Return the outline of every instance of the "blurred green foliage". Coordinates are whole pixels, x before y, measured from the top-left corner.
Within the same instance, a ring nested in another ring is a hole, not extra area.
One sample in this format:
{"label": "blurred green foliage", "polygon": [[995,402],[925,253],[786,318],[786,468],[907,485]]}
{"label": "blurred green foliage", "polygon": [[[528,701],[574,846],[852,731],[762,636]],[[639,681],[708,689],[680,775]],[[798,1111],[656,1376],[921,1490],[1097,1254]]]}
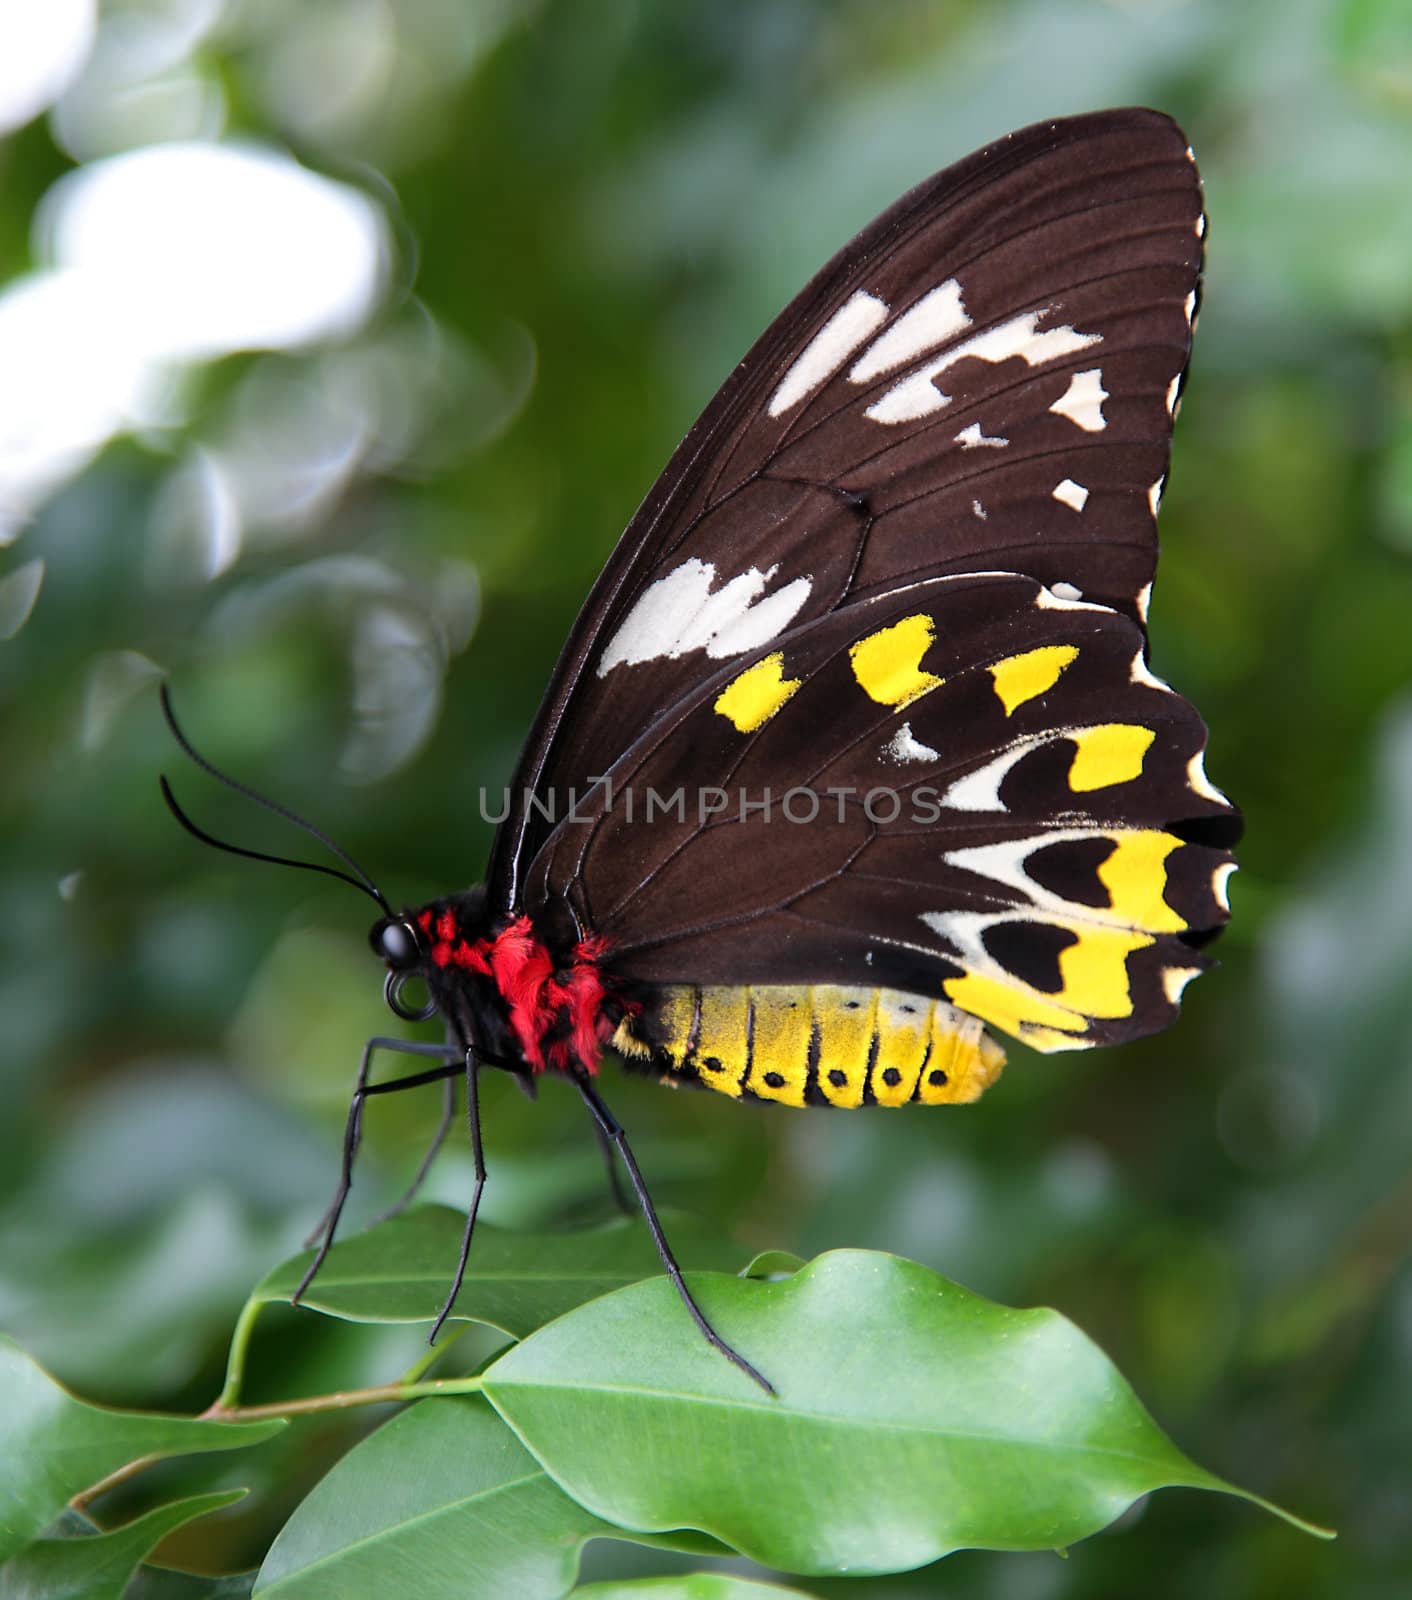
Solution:
{"label": "blurred green foliage", "polygon": [[[388,208],[396,254],[382,311],[342,348],[242,355],[184,374],[174,418],[116,443],[45,504],[0,562],[0,623],[45,565],[28,617],[0,647],[0,1017],[0,1326],[89,1398],[199,1412],[218,1390],[228,1329],[251,1284],[292,1248],[325,1200],[360,1041],[386,1025],[362,904],[342,889],[204,852],[171,825],[155,788],[162,769],[213,832],[287,851],[283,829],[177,766],[151,688],[160,667],[200,744],[250,782],[314,817],[403,902],[473,882],[490,842],[474,794],[506,782],[561,640],[610,545],[685,428],[764,322],[829,252],[912,182],[1005,130],[1053,114],[1142,101],[1177,115],[1197,149],[1212,215],[1204,309],[1164,509],[1152,657],[1211,723],[1210,771],[1249,816],[1221,970],[1189,991],[1182,1023],[1163,1037],[1085,1057],[1032,1058],[1016,1046],[1002,1085],[974,1111],[789,1115],[624,1080],[608,1085],[660,1199],[715,1216],[749,1247],[895,1249],[1008,1304],[1055,1304],[1107,1349],[1168,1431],[1211,1469],[1341,1529],[1321,1547],[1231,1501],[1168,1493],[1060,1559],[965,1552],[928,1571],[865,1584],[878,1597],[1392,1600],[1412,1578],[1412,1183],[1412,238],[1412,35],[1402,0],[827,4],[825,0],[300,6],[246,0],[167,66],[220,98],[227,132],[279,143]],[[368,1424],[318,1421],[238,1460],[190,1459],[130,1486],[115,1513],[240,1482],[256,1490],[238,1508],[172,1535],[161,1558],[203,1572],[254,1566],[301,1494]],[[484,1089],[492,1221],[545,1226],[602,1214],[601,1173],[576,1096],[549,1083],[535,1106],[497,1082]],[[268,459],[369,385],[377,400],[353,470],[299,510],[247,511],[234,560],[214,577],[193,471],[217,447]],[[254,1369],[271,1396],[379,1380],[416,1357],[416,1330],[347,1328],[286,1312],[256,1344]],[[0,280],[31,266],[30,216],[77,146],[70,107],[0,142]],[[438,1115],[432,1090],[373,1107],[356,1203],[366,1218],[408,1177]],[[588,1577],[674,1571],[672,1555],[595,1544]],[[453,1204],[468,1192],[469,1157],[454,1149],[437,1164],[432,1192]],[[137,2],[103,8],[104,28],[183,11]],[[809,1580],[819,1596],[861,1592],[850,1581]]]}

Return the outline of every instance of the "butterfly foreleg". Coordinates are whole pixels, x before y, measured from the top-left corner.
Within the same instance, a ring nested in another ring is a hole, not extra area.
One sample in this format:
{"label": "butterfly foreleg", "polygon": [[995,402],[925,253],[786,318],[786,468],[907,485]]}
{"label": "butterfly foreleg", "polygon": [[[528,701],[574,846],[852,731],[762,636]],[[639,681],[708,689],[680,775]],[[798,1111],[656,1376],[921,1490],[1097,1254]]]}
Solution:
{"label": "butterfly foreleg", "polygon": [[[351,1186],[353,1165],[361,1137],[362,1106],[369,1095],[399,1091],[446,1079],[459,1070],[459,1058],[448,1054],[445,1046],[417,1043],[389,1037],[376,1036],[366,1041],[346,1123],[339,1183],[329,1207],[307,1242],[311,1246],[316,1238],[320,1241],[316,1255],[291,1298],[291,1303],[297,1304],[322,1265],[330,1247]],[[373,1055],[379,1049],[441,1059],[441,1067],[371,1086],[368,1082]]]}
{"label": "butterfly foreleg", "polygon": [[761,1373],[715,1331],[689,1290],[665,1236],[643,1177],[630,1148],[625,1131],[608,1109],[586,1073],[580,1071],[573,1074],[574,1080],[602,1135],[621,1158],[630,1179],[636,1200],[647,1224],[664,1269],[700,1332],[709,1343],[772,1396],[777,1392]]}

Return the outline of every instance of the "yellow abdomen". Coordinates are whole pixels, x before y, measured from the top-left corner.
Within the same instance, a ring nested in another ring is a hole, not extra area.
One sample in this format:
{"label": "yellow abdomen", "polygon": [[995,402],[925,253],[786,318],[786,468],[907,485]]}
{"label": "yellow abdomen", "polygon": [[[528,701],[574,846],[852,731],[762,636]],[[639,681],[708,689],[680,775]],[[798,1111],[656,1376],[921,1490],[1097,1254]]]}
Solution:
{"label": "yellow abdomen", "polygon": [[813,986],[669,987],[660,990],[648,1012],[621,1024],[612,1044],[628,1057],[654,1055],[665,1064],[664,1081],[695,1080],[727,1096],[770,1100],[794,1106],[820,1102],[839,1106],[967,1103],[978,1098],[1000,1073],[1005,1052],[985,1034],[981,1020],[946,1003],[890,989],[817,985]]}

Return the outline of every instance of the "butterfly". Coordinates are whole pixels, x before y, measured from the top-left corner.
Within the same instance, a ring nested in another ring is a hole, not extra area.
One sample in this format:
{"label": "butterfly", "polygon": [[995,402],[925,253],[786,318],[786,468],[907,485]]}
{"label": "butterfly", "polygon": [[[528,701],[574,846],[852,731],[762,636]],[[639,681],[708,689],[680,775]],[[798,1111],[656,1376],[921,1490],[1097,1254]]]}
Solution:
{"label": "butterfly", "polygon": [[[1166,1027],[1224,921],[1240,815],[1203,772],[1206,729],[1195,709],[1148,668],[1145,626],[1157,555],[1156,521],[1196,314],[1206,215],[1188,141],[1166,115],[1127,108],[1041,123],[995,142],[911,190],[845,246],[770,325],[693,427],[619,541],[568,637],[525,749],[482,885],[396,911],[358,865],[337,852],[382,912],[370,935],[396,1015],[444,1021],[445,1045],[370,1040],[349,1115],[341,1181],[301,1293],[327,1253],[348,1191],[367,1097],[439,1080],[447,1087],[466,1081],[477,1178],[448,1315],[464,1270],[483,1182],[476,1075],[490,1065],[532,1082],[549,1071],[577,1084],[610,1158],[621,1158],[669,1273],[702,1334],[767,1389],[766,1379],[716,1334],[680,1277],[627,1140],[596,1086],[605,1052],[665,1081],[792,1107],[973,1102],[998,1076],[1005,1056],[991,1029],[1046,1053],[1116,1043]],[[426,1069],[374,1084],[369,1063],[380,1048],[431,1057]]]}

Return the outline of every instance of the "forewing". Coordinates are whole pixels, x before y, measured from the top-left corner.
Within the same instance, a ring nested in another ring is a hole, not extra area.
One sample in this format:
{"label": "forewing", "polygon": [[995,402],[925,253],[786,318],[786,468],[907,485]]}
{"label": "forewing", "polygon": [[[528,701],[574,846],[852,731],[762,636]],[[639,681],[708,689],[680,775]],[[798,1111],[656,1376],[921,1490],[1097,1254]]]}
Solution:
{"label": "forewing", "polygon": [[526,796],[560,794],[609,768],[645,727],[710,675],[793,629],[911,579],[985,569],[1026,573],[1142,620],[1156,557],[1155,517],[1168,458],[1172,418],[1189,352],[1204,227],[1199,181],[1183,134],[1160,113],[1128,109],[1037,125],[991,145],[912,190],[844,248],[766,331],[689,434],[623,537],[572,631],[519,769],[513,812],[497,841],[490,889],[507,905],[519,903],[523,867],[547,831]]}
{"label": "forewing", "polygon": [[1141,628],[1117,611],[1064,597],[1023,575],[981,574],[927,580],[870,598],[789,633],[719,672],[638,740],[575,818],[561,821],[531,867],[526,884],[530,914],[549,917],[564,904],[612,944],[614,970],[646,982],[878,984],[944,998],[1041,1049],[1073,1048],[1143,1035],[1172,1021],[1184,983],[1208,964],[1199,949],[1223,924],[1238,816],[1202,768],[1206,730],[1193,708],[1146,669]]}

